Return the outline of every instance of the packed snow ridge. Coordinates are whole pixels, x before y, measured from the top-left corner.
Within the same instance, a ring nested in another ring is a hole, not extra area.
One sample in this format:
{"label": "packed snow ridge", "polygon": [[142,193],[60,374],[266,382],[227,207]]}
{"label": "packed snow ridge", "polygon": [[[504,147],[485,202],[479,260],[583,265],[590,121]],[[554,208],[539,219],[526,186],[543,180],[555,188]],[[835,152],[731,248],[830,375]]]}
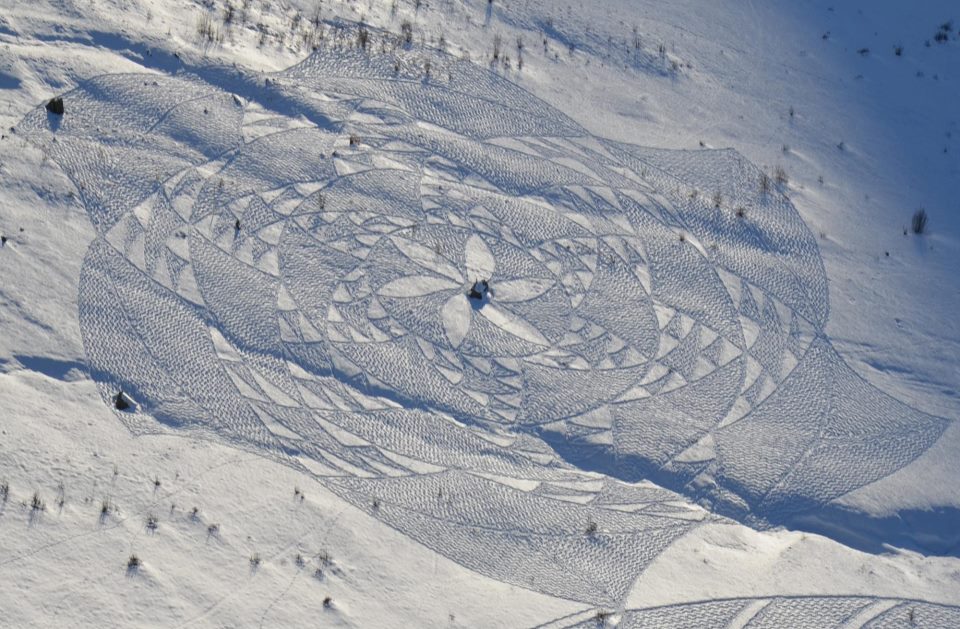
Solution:
{"label": "packed snow ridge", "polygon": [[[402,50],[383,55],[321,50],[286,71],[264,77],[212,65],[181,75],[129,74],[100,76],[63,95],[62,105],[33,110],[16,129],[60,166],[74,183],[97,234],[85,258],[79,289],[79,316],[89,367],[104,397],[131,432],[185,434],[224,442],[307,472],[346,501],[462,566],[500,581],[600,608],[619,608],[643,569],[680,538],[705,523],[731,517],[759,528],[808,520],[840,531],[869,516],[831,511],[831,501],[904,468],[937,442],[949,422],[910,407],[871,386],[847,366],[824,331],[830,312],[826,279],[816,240],[776,182],[733,151],[660,151],[595,137],[565,115],[497,75],[440,53],[411,55]],[[960,608],[859,597],[821,597],[722,600],[624,612],[619,626],[722,626],[752,618],[750,626],[786,626],[811,617],[830,625],[857,617],[875,627],[905,624],[960,625]],[[698,506],[665,489],[633,484],[647,478],[691,498]]]}

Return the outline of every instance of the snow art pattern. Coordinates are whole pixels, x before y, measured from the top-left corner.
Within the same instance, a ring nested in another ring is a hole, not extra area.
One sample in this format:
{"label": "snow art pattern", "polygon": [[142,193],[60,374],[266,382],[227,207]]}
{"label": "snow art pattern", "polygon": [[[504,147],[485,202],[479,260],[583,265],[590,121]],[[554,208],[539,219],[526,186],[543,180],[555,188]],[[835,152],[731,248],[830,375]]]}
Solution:
{"label": "snow art pattern", "polygon": [[[936,441],[947,423],[902,404],[868,385],[844,364],[823,333],[829,310],[826,278],[815,239],[777,186],[762,190],[760,172],[734,151],[657,151],[599,138],[522,89],[472,64],[437,55],[426,78],[412,53],[370,58],[359,53],[320,51],[293,68],[265,79],[217,68],[198,76],[114,75],[95,78],[65,96],[63,117],[37,109],[18,127],[72,178],[98,234],[83,265],[78,312],[91,371],[108,403],[122,389],[140,409],[118,415],[134,433],[172,431],[220,440],[278,459],[313,475],[338,495],[446,557],[494,579],[599,607],[620,607],[639,574],[672,542],[703,522],[722,519],[670,491],[637,480],[652,478],[725,515],[741,515],[758,526],[816,508],[908,465]],[[734,618],[750,600],[686,606],[626,613],[626,626],[672,623],[674,618]],[[823,599],[847,618],[872,601]],[[788,613],[797,600],[767,604],[762,614]],[[468,296],[475,281],[490,283],[480,299]]]}

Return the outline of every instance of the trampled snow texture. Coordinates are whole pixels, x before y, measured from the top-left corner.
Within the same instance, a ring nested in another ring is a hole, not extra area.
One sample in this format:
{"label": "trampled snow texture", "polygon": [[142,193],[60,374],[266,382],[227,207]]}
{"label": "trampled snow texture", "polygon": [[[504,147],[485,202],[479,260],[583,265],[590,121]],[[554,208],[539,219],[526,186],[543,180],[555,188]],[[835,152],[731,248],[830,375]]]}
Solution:
{"label": "trampled snow texture", "polygon": [[[669,627],[676,629],[722,629],[733,626],[755,629],[779,629],[785,627],[800,629],[821,629],[825,627],[861,627],[868,629],[903,627],[953,627],[960,623],[960,608],[921,602],[863,597],[825,597],[793,597],[730,599],[626,611],[617,625],[618,629],[632,629]],[[578,622],[558,623],[553,626],[584,629],[604,626],[593,617]]]}
{"label": "trampled snow texture", "polygon": [[[288,71],[261,79],[238,76],[240,98],[193,76],[113,75],[96,78],[64,96],[67,115],[55,118],[39,107],[18,127],[73,179],[98,234],[87,255],[79,288],[80,320],[90,367],[107,401],[122,388],[143,411],[119,415],[135,434],[178,429],[215,438],[280,459],[314,475],[335,493],[432,549],[482,574],[523,587],[600,606],[620,605],[637,577],[666,547],[708,517],[669,491],[624,485],[647,476],[679,489],[701,473],[716,480],[695,497],[761,524],[808,511],[900,469],[930,447],[947,425],[874,390],[847,367],[823,334],[829,311],[825,274],[815,239],[784,195],[760,187],[760,172],[734,151],[656,151],[598,138],[527,92],[471,64],[437,56],[426,78],[412,55],[385,56],[319,52]],[[482,303],[467,298],[474,281],[489,279],[491,296]],[[652,611],[627,616],[641,627]]]}

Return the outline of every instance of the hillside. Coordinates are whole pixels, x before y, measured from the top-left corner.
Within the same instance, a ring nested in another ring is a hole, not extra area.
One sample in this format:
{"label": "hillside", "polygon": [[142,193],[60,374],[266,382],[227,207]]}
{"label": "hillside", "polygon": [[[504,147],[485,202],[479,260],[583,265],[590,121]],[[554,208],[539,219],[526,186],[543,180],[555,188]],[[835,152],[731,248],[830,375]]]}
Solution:
{"label": "hillside", "polygon": [[[958,345],[956,100],[959,40],[945,1],[907,12],[855,3],[834,9],[823,3],[607,3],[586,7],[526,2],[351,3],[173,2],[96,1],[17,3],[3,12],[0,256],[0,400],[5,411],[0,452],[0,615],[9,626],[601,626],[955,626],[960,618]],[[911,216],[922,206],[931,218],[921,234],[910,230]]]}

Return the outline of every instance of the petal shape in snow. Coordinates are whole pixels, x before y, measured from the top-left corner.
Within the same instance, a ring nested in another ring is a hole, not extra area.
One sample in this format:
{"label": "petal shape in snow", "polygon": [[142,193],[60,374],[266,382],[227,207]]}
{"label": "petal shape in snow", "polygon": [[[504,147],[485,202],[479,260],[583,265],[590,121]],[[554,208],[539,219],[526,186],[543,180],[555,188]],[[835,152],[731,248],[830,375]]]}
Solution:
{"label": "petal shape in snow", "polygon": [[430,248],[405,238],[396,237],[391,240],[403,254],[416,263],[430,270],[445,276],[459,283],[464,281],[456,267],[448,262]]}
{"label": "petal shape in snow", "polygon": [[455,348],[459,346],[468,332],[472,314],[472,309],[466,296],[462,294],[458,294],[451,297],[444,305],[441,311],[441,317],[446,335],[451,345]]}
{"label": "petal shape in snow", "polygon": [[488,279],[492,276],[495,269],[495,260],[487,245],[479,236],[473,235],[467,241],[465,248],[465,256],[468,275],[468,280],[481,280]]}
{"label": "petal shape in snow", "polygon": [[422,275],[401,278],[388,283],[381,287],[378,292],[380,296],[397,298],[410,297],[418,297],[446,290],[459,288],[459,284],[443,278]]}
{"label": "petal shape in snow", "polygon": [[528,278],[526,279],[510,280],[497,283],[494,289],[494,296],[498,301],[505,302],[520,302],[532,300],[544,294],[555,284],[554,280],[542,278]]}
{"label": "petal shape in snow", "polygon": [[529,323],[506,310],[498,308],[492,304],[487,304],[482,308],[478,312],[494,324],[507,332],[532,343],[550,347],[550,342],[536,328]]}

